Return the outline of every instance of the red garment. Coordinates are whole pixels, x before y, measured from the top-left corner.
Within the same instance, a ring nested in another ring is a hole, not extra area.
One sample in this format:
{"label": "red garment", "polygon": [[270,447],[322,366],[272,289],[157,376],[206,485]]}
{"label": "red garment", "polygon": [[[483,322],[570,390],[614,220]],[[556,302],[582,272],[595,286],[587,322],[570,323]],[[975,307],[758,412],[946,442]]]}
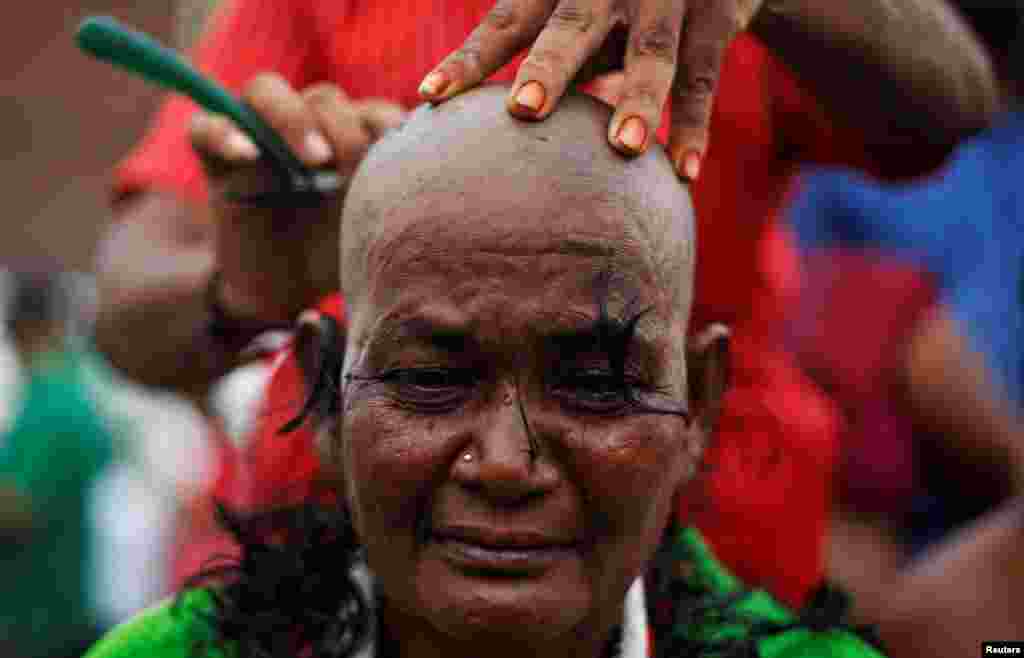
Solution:
{"label": "red garment", "polygon": [[[255,511],[276,506],[301,503],[312,496],[330,498],[334,492],[319,486],[319,462],[313,448],[313,432],[307,424],[287,434],[281,434],[280,429],[297,416],[305,401],[305,394],[302,375],[297,362],[286,347],[277,357],[256,427],[241,458],[242,463],[222,470],[216,486],[216,498],[244,511]],[[317,309],[334,317],[343,323],[345,319],[344,307],[339,294],[324,299]]]}
{"label": "red garment", "polygon": [[[939,294],[936,280],[921,268],[878,249],[833,247],[812,250],[804,256],[805,283],[801,301],[792,319],[792,341],[799,363],[819,379],[846,413],[841,436],[836,493],[848,506],[866,514],[878,514],[899,521],[911,512],[916,496],[922,494],[914,422],[900,403],[904,396],[903,368],[908,341],[926,313],[933,308]],[[864,303],[870,301],[870,313],[864,313]]]}
{"label": "red garment", "polygon": [[[720,464],[707,483],[714,509],[698,514],[695,519],[723,560],[748,582],[768,584],[784,600],[795,603],[820,578],[827,492],[835,442],[829,407],[782,353],[772,348],[772,328],[786,301],[777,283],[795,277],[795,259],[786,256],[785,242],[772,228],[797,160],[864,162],[857,138],[837,135],[817,107],[755,39],[742,35],[730,46],[711,123],[711,143],[694,194],[699,227],[694,330],[713,320],[731,324],[735,330],[734,387],[727,399],[723,422],[708,458]],[[379,95],[412,106],[419,103],[416,90],[423,75],[464,39],[492,5],[492,0],[291,1],[237,0],[221,13],[194,58],[200,67],[235,90],[259,71],[276,70],[297,87],[330,79],[355,98]],[[193,104],[177,98],[166,105],[147,138],[118,171],[118,189],[122,194],[141,187],[164,188],[201,201],[205,192],[198,161],[187,146],[186,128]],[[288,407],[298,408],[301,387],[291,361],[285,361],[269,386],[266,421],[254,439],[250,479],[265,491],[309,477],[316,471],[309,434],[300,431],[288,437],[273,436]],[[756,455],[770,455],[767,467],[747,468]],[[510,80],[516,62],[501,71],[496,79]],[[768,248],[781,257],[764,260],[759,255]],[[664,141],[668,121],[664,121],[658,137]],[[250,493],[243,500],[263,499]]]}

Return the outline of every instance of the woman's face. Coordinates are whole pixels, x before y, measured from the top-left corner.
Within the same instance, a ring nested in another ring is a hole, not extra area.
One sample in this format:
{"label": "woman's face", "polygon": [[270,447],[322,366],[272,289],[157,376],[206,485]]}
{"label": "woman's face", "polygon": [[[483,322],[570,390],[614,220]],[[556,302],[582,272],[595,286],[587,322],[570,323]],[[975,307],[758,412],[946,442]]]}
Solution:
{"label": "woman's face", "polygon": [[[701,439],[685,418],[684,321],[654,284],[642,253],[618,221],[559,208],[559,216],[519,209],[483,217],[435,217],[404,222],[371,244],[365,263],[366,291],[351,300],[340,440],[347,500],[358,532],[390,612],[457,639],[504,633],[514,643],[599,632],[620,620],[623,596],[655,549],[671,512],[673,494],[693,469]],[[612,258],[606,254],[609,243],[620,247]]]}

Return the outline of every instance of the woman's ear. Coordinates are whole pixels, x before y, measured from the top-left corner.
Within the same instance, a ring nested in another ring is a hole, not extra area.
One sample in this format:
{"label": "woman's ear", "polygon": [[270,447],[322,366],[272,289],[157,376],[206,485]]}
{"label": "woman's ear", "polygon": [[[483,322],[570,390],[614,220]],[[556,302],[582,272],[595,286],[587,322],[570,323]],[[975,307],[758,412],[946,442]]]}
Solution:
{"label": "woman's ear", "polygon": [[706,433],[710,433],[716,425],[721,411],[722,401],[729,384],[729,343],[731,332],[724,324],[712,324],[690,339],[687,349],[687,359],[690,406],[694,418]]}

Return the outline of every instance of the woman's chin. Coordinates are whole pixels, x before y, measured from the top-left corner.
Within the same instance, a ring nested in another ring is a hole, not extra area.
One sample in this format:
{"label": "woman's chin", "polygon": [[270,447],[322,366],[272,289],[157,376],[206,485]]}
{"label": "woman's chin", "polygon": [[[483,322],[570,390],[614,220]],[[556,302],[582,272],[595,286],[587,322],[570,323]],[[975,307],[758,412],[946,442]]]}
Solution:
{"label": "woman's chin", "polygon": [[421,605],[433,618],[430,623],[447,635],[466,639],[485,636],[517,643],[531,644],[535,641],[546,641],[576,629],[589,613],[594,601],[579,559],[563,558],[539,558],[540,562],[549,562],[544,568],[536,566],[531,558],[519,560],[513,556],[507,558],[509,563],[495,568],[481,568],[474,558],[464,560],[439,551],[427,557],[417,571],[417,593]]}

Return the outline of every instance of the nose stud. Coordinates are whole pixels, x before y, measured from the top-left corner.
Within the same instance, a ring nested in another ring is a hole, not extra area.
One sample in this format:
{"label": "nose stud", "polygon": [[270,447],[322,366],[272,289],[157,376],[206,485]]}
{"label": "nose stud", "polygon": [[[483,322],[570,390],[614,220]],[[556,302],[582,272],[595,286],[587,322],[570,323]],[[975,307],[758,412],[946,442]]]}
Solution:
{"label": "nose stud", "polygon": [[466,452],[461,457],[464,462],[469,462],[473,460],[473,456],[471,452]]}

